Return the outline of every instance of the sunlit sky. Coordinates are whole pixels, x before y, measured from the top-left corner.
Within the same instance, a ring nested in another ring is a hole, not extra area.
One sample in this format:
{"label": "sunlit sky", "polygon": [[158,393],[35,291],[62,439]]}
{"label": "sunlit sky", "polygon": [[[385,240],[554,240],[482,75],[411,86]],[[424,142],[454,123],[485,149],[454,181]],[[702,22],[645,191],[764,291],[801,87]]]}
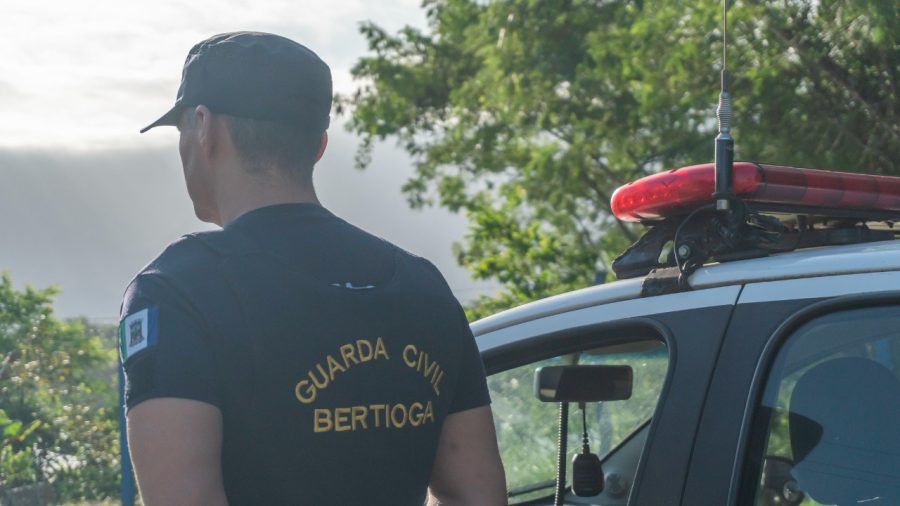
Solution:
{"label": "sunlit sky", "polygon": [[0,106],[4,115],[0,128],[0,147],[38,147],[96,149],[170,143],[172,135],[137,136],[137,129],[167,110],[174,99],[185,54],[194,43],[216,33],[245,29],[275,32],[303,43],[319,53],[332,67],[336,93],[353,91],[349,68],[366,49],[364,39],[357,33],[360,21],[371,20],[393,31],[407,24],[422,26],[425,20],[418,0],[367,1],[363,0],[274,0],[266,1],[214,0],[127,2],[119,0],[66,1],[39,1],[3,2],[0,29],[5,43],[0,44]]}
{"label": "sunlit sky", "polygon": [[[177,134],[173,128],[159,128],[142,135],[137,131],[169,109],[175,97],[185,56],[193,44],[215,33],[239,30],[257,30],[282,34],[312,48],[331,66],[337,94],[355,90],[349,69],[367,48],[358,30],[359,22],[371,20],[392,32],[406,25],[424,26],[424,14],[417,0],[324,0],[276,1],[211,0],[134,2],[102,0],[88,2],[35,0],[15,3],[3,0],[0,13],[0,142],[0,271],[9,271],[16,285],[61,286],[55,309],[63,317],[82,315],[101,321],[115,321],[123,287],[138,270],[181,234],[209,227],[194,218],[183,184],[176,148]],[[464,236],[465,219],[437,209],[410,211],[399,189],[412,170],[411,160],[390,142],[377,148],[372,166],[363,173],[352,168],[352,159],[359,140],[344,130],[342,118],[332,122],[330,148],[316,170],[316,183],[322,203],[343,218],[436,262],[461,300],[494,288],[492,283],[475,283],[453,260],[450,244]]]}

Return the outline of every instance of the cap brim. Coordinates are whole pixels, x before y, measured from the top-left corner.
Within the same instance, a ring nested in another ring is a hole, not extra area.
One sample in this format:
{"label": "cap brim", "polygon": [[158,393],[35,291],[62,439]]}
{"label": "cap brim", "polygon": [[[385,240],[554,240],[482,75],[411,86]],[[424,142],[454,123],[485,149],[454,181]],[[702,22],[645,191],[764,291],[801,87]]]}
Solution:
{"label": "cap brim", "polygon": [[159,126],[177,126],[180,119],[181,112],[184,105],[176,103],[168,112],[154,122],[140,130],[140,133],[144,133],[150,129]]}

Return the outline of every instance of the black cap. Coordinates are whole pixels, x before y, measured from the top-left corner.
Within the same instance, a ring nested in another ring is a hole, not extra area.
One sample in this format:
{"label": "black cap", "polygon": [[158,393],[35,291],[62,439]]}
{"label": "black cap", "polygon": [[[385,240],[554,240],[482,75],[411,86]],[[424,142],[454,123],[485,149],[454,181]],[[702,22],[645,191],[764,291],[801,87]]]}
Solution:
{"label": "black cap", "polygon": [[190,106],[205,105],[213,112],[254,119],[272,121],[324,131],[329,126],[332,97],[332,83],[330,69],[313,51],[289,39],[276,35],[258,32],[233,32],[213,36],[197,44],[190,50],[184,65],[181,83],[174,106],[160,118],[141,130],[141,134],[156,126],[177,124],[183,109]]}

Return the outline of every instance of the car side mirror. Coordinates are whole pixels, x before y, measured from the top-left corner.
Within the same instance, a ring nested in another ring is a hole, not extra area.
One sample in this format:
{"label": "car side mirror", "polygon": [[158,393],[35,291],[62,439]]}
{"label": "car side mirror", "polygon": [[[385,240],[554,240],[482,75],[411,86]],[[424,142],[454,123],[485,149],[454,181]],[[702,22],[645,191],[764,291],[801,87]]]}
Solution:
{"label": "car side mirror", "polygon": [[626,365],[569,365],[565,366],[550,366],[538,368],[535,372],[534,391],[537,398],[544,402],[588,402],[626,400],[631,397],[633,382],[633,371],[631,367]]}

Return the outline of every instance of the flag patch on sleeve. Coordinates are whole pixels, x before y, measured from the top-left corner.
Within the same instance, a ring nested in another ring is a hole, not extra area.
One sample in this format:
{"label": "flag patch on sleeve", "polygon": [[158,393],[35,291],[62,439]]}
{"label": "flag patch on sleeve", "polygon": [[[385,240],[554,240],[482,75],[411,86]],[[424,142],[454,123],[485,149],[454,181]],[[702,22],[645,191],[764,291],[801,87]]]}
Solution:
{"label": "flag patch on sleeve", "polygon": [[158,308],[154,306],[136,312],[129,315],[121,321],[119,331],[121,359],[123,363],[140,352],[156,344],[157,332]]}

